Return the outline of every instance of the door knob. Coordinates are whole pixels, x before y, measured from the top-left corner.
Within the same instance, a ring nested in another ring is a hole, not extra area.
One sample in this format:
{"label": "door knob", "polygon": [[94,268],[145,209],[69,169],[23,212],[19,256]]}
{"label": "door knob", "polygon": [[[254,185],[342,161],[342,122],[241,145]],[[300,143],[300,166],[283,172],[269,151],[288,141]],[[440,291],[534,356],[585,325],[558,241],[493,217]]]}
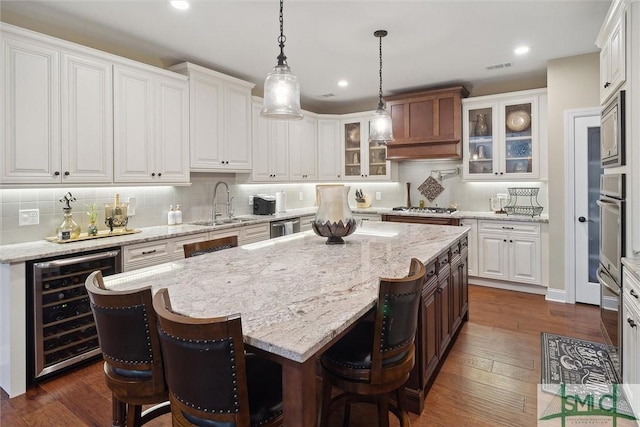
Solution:
{"label": "door knob", "polygon": [[578,219],[578,221],[582,223],[586,222],[586,218],[584,216],[580,216]]}

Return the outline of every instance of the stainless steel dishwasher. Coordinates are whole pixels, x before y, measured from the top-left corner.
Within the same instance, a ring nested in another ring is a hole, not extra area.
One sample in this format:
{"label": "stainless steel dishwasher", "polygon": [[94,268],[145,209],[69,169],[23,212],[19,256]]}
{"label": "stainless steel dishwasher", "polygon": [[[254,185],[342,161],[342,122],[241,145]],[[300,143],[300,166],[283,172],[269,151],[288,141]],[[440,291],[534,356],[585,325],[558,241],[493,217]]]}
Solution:
{"label": "stainless steel dishwasher", "polygon": [[274,221],[270,222],[270,237],[273,238],[300,232],[300,218],[297,217],[284,220]]}
{"label": "stainless steel dishwasher", "polygon": [[87,276],[95,270],[101,270],[104,276],[121,272],[121,249],[117,247],[56,258],[31,261],[27,265],[27,298],[32,302],[28,308],[27,331],[27,357],[29,382],[32,383],[41,378],[84,361],[101,353],[94,320],[84,283]]}

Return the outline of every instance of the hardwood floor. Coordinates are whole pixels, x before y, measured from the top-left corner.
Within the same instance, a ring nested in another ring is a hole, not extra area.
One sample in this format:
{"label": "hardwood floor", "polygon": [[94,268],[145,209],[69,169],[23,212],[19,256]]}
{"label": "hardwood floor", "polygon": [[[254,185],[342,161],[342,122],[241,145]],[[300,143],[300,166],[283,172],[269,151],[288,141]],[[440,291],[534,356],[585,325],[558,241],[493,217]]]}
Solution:
{"label": "hardwood floor", "polygon": [[[573,305],[548,302],[541,296],[474,286],[469,286],[470,305],[469,320],[464,326],[426,399],[424,413],[419,416],[410,413],[411,422],[413,427],[488,426],[536,426],[536,386],[540,378],[540,332],[550,332],[594,341],[603,342],[599,326],[599,311],[597,307],[579,304]],[[97,362],[64,376],[42,383],[21,396],[11,399],[2,391],[0,398],[0,427],[48,426],[110,426],[111,412],[110,394],[104,383],[101,362]],[[353,427],[369,427],[377,424],[375,410],[371,405],[354,406],[351,419]],[[170,414],[146,424],[151,427],[171,426]],[[335,413],[330,425],[341,425],[341,413]],[[397,421],[391,416],[391,426],[398,426]]]}

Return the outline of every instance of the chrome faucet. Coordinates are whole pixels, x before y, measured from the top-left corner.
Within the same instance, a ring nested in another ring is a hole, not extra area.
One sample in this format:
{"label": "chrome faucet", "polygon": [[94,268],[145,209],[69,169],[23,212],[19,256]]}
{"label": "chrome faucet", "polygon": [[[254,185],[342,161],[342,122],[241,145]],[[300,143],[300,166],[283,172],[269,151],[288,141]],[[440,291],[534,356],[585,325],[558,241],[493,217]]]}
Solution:
{"label": "chrome faucet", "polygon": [[227,214],[228,218],[233,218],[233,207],[232,205],[233,197],[230,196],[230,192],[229,187],[227,183],[223,181],[220,181],[215,184],[213,198],[213,203],[212,220],[215,221],[217,217],[221,215],[221,213],[217,212],[217,190],[219,185],[222,184],[226,188],[227,198]]}

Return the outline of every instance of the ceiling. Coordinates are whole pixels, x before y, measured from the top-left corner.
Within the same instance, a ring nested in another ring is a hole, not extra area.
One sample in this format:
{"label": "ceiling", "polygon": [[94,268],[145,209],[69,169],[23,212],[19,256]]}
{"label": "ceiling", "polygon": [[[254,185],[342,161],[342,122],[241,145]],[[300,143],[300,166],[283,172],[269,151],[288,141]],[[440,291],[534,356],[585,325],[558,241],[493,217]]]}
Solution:
{"label": "ceiling", "polygon": [[[461,82],[473,93],[483,86],[518,80],[534,80],[545,82],[547,61],[596,51],[595,40],[610,4],[610,0],[520,0],[498,1],[476,0],[398,0],[376,1],[354,0],[286,0],[284,6],[284,29],[288,62],[301,85],[302,107],[312,111],[339,113],[376,108],[378,88],[378,39],[373,36],[374,30],[385,29],[390,33],[383,41],[383,86],[385,95]],[[33,29],[101,48],[126,56],[150,58],[166,66],[187,60],[256,83],[254,94],[261,95],[264,78],[276,63],[279,29],[277,0],[193,0],[188,11],[176,11],[165,0],[1,1],[0,7],[4,21],[21,24],[25,22]],[[512,51],[521,44],[531,46],[528,55],[518,56]],[[487,70],[488,66],[510,63],[510,67]],[[346,88],[337,87],[341,78],[350,82]]]}

